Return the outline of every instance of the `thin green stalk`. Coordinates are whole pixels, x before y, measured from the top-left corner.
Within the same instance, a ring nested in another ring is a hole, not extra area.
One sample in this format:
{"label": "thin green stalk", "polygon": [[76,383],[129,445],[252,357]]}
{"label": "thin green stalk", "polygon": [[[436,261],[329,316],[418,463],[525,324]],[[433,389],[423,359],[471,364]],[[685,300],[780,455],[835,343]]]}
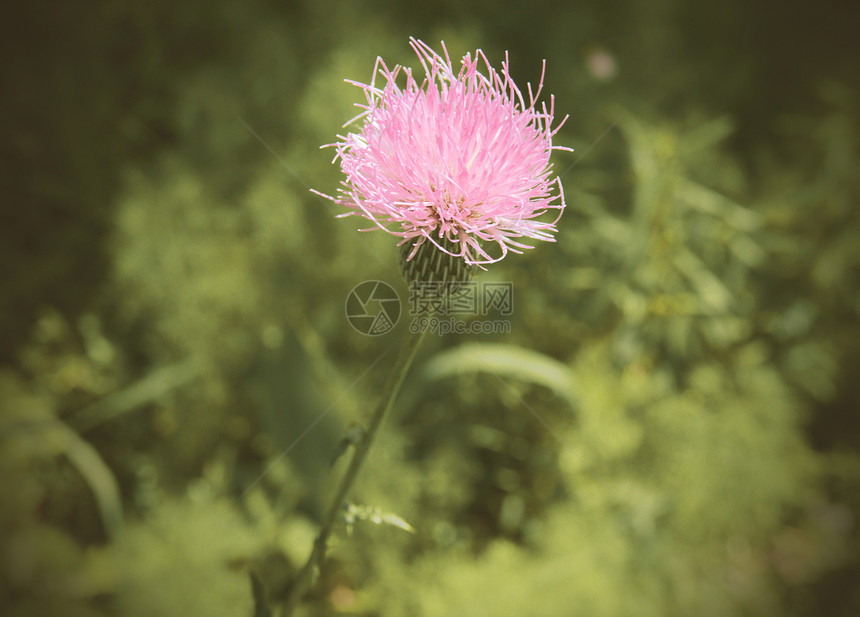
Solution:
{"label": "thin green stalk", "polygon": [[385,384],[382,396],[370,420],[363,438],[355,445],[353,457],[327,510],[319,533],[314,543],[312,551],[307,561],[296,577],[283,607],[282,617],[290,617],[312,583],[314,569],[321,567],[325,557],[328,539],[342,510],[343,504],[353,484],[368,453],[374,438],[385,416],[391,408],[425,334],[426,330],[411,336],[402,350],[393,370]]}

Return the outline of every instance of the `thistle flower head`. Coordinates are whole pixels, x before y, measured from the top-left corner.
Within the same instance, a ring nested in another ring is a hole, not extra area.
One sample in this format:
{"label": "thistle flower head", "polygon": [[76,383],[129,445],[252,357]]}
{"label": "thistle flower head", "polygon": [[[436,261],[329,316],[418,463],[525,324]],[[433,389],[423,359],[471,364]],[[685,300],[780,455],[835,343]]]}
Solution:
{"label": "thistle flower head", "polygon": [[[529,240],[553,241],[556,224],[565,206],[560,178],[552,179],[551,150],[564,149],[551,143],[561,124],[553,128],[554,99],[550,97],[549,106],[537,102],[543,83],[543,73],[535,93],[529,83],[527,100],[510,76],[507,53],[498,73],[480,50],[464,56],[456,72],[443,42],[441,56],[420,40],[412,39],[411,43],[426,76],[419,82],[411,69],[398,66],[391,69],[378,57],[370,84],[349,81],[364,91],[366,103],[356,105],[364,111],[344,126],[361,121],[360,130],[338,137],[336,157],[346,177],[336,197],[324,196],[374,223],[377,227],[402,238],[398,245],[410,244],[407,259],[413,258],[421,245],[428,242],[447,255],[465,260],[466,264],[488,264],[502,259],[509,251],[520,253]],[[554,210],[555,215],[541,216]]]}

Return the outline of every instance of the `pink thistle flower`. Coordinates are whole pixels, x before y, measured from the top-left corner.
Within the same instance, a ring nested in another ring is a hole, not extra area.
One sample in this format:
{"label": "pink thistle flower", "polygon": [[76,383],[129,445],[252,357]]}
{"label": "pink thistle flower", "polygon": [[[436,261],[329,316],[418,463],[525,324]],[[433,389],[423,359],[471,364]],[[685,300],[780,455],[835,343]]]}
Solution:
{"label": "pink thistle flower", "polygon": [[[551,179],[552,166],[549,161],[552,150],[570,150],[552,144],[552,139],[566,119],[553,129],[554,98],[538,107],[537,100],[543,85],[545,61],[536,93],[528,84],[528,105],[510,75],[507,53],[499,74],[480,50],[464,56],[456,73],[443,43],[443,58],[420,40],[409,39],[427,77],[419,84],[410,68],[396,66],[392,70],[378,57],[370,85],[346,80],[364,90],[367,103],[355,105],[364,111],[343,126],[363,119],[360,131],[341,136],[335,146],[345,178],[336,198],[319,193],[352,211],[340,216],[359,215],[373,222],[375,226],[402,238],[398,245],[413,242],[409,260],[427,240],[449,255],[463,258],[467,264],[487,264],[501,260],[509,251],[517,253],[531,247],[518,239],[553,241],[557,223],[565,206],[561,179]],[[483,247],[497,243],[501,253],[494,257]],[[558,210],[552,221],[539,218],[550,210]],[[395,81],[405,73],[405,87],[401,88]]]}

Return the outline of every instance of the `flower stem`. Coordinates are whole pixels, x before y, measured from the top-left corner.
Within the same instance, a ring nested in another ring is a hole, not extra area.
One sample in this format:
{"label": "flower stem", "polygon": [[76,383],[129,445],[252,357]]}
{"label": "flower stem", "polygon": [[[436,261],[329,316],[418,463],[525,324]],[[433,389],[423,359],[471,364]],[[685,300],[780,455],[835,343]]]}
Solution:
{"label": "flower stem", "polygon": [[296,577],[283,606],[282,617],[290,617],[312,583],[314,569],[321,567],[325,557],[328,539],[332,532],[344,502],[366,458],[373,440],[385,416],[391,407],[410,367],[426,331],[411,335],[402,351],[385,385],[382,396],[370,420],[363,437],[355,446],[353,457],[327,510],[319,533],[314,543],[311,555]]}

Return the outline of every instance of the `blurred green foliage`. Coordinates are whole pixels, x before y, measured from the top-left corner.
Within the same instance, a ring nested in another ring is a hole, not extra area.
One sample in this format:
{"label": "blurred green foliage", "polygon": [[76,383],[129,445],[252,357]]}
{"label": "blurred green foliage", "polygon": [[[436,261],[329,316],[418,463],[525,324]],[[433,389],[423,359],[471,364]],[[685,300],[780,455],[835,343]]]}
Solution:
{"label": "blurred green foliage", "polygon": [[313,542],[322,508],[345,463],[329,464],[348,426],[366,419],[408,325],[376,339],[351,330],[342,311],[348,290],[367,278],[389,281],[406,298],[391,236],[355,233],[356,223],[306,189],[331,193],[341,177],[319,145],[332,142],[360,94],[342,79],[369,80],[374,59],[411,64],[408,36],[446,41],[453,56],[481,46],[494,61],[508,48],[516,80],[536,82],[541,58],[548,59],[547,89],[570,120],[556,138],[577,151],[556,156],[569,205],[555,243],[499,263],[478,279],[515,283],[511,334],[429,337],[356,487],[346,522],[333,539],[328,561],[301,610],[304,615],[854,615],[860,608],[854,582],[860,573],[858,388],[860,285],[858,52],[847,5],[811,16],[797,3],[690,5],[678,2],[602,4],[451,2],[420,4],[316,1],[147,5],[106,0],[98,3],[21,5],[9,14],[3,108],[10,134],[3,140],[0,323],[0,599],[4,615],[262,615],[277,609]]}

